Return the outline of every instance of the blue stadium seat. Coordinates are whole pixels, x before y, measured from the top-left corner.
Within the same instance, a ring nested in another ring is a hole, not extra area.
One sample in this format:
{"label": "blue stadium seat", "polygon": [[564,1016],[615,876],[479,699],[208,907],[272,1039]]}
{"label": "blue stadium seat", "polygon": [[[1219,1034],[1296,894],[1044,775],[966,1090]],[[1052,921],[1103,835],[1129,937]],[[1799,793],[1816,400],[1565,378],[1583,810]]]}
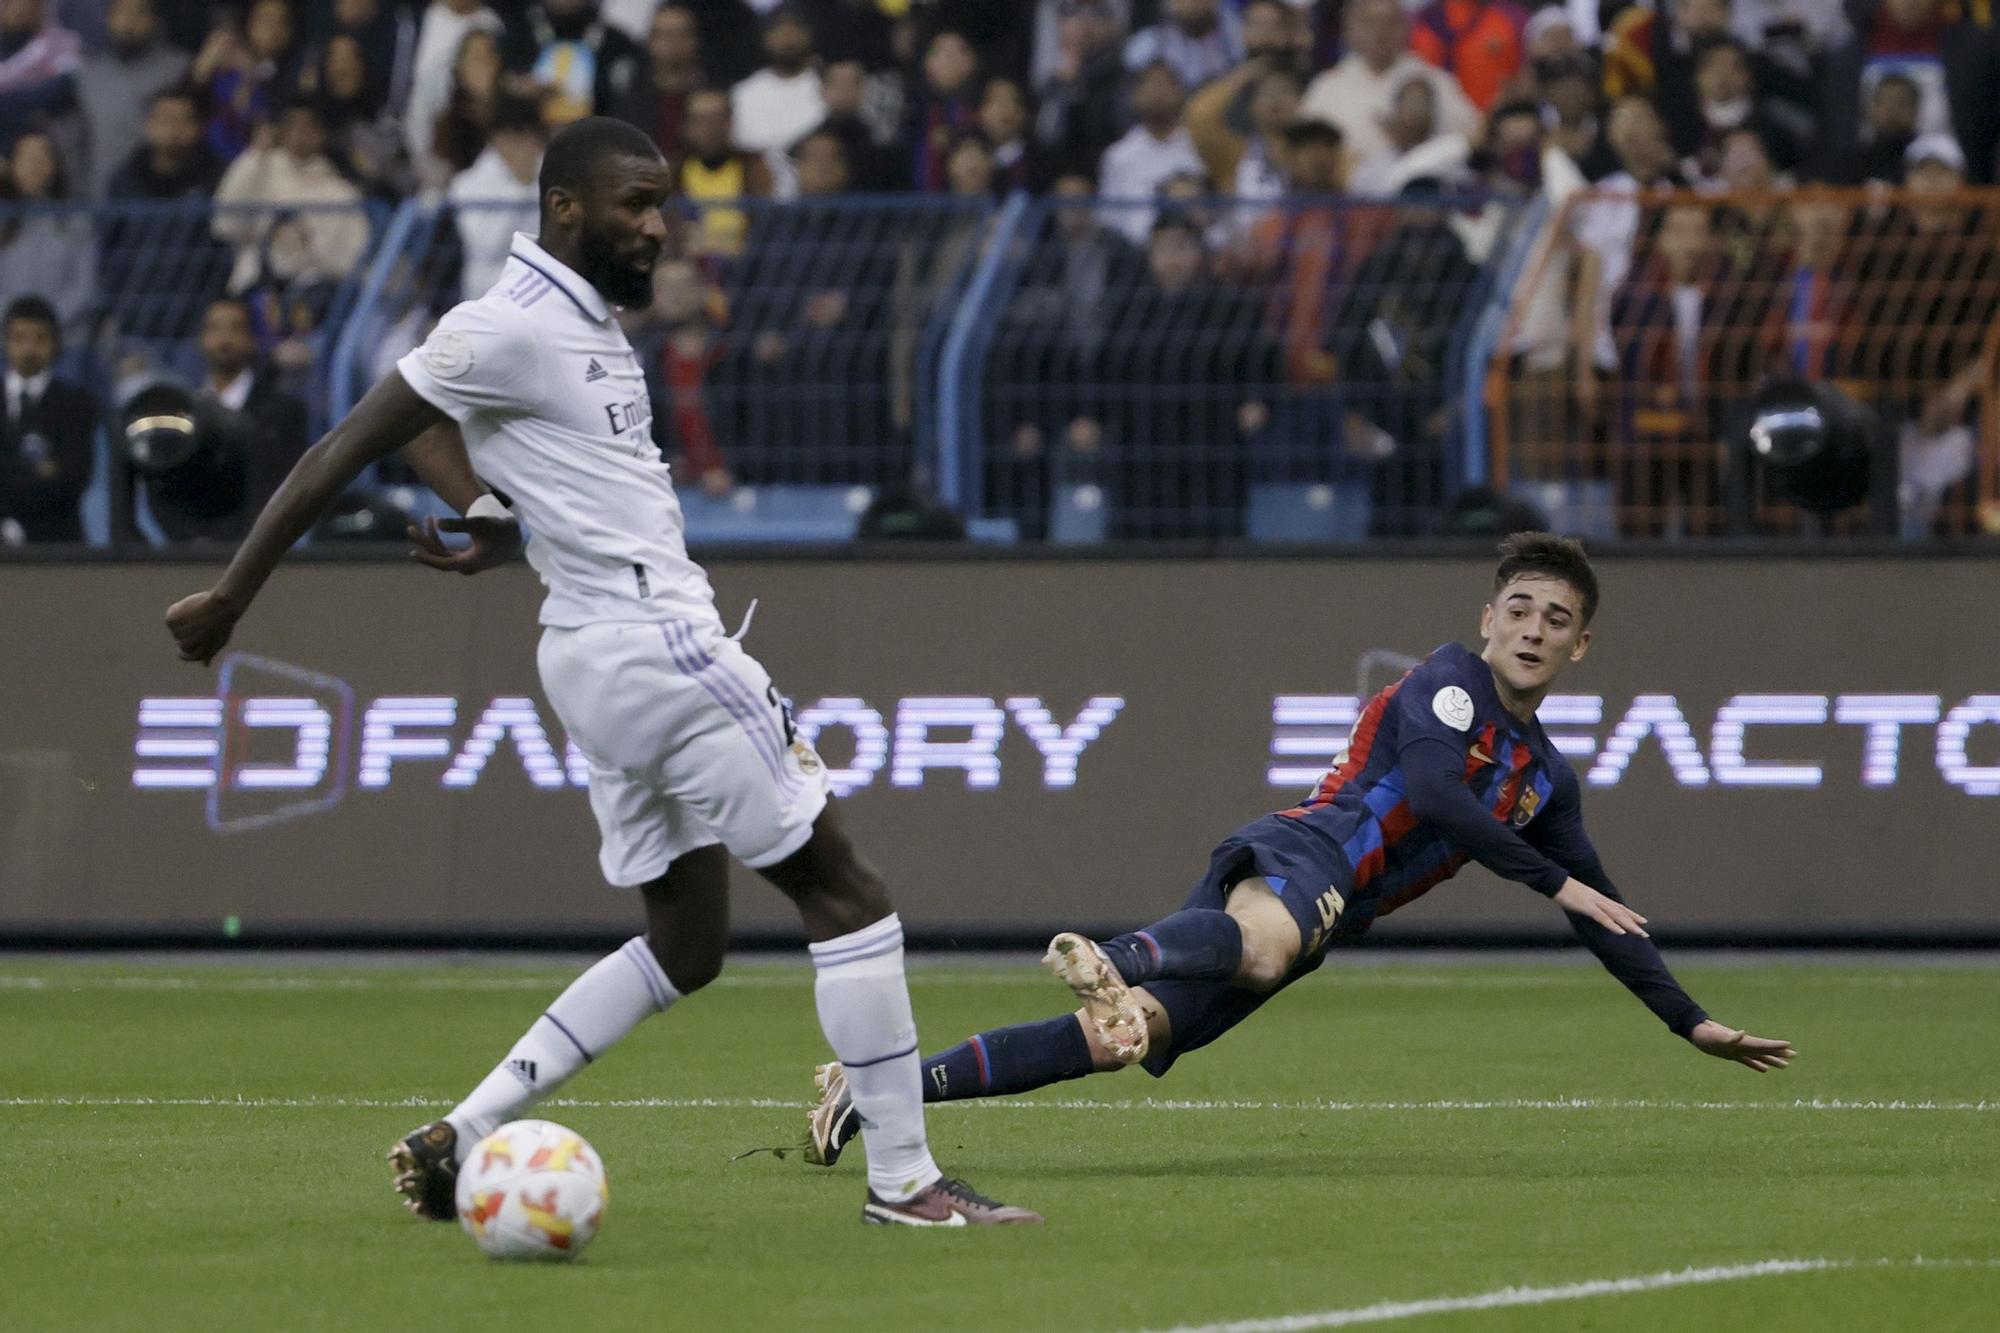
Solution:
{"label": "blue stadium seat", "polygon": [[1602,480],[1570,481],[1545,480],[1516,482],[1508,488],[1513,495],[1534,505],[1547,515],[1552,529],[1558,533],[1588,539],[1613,539],[1618,535],[1616,505],[1612,484]]}
{"label": "blue stadium seat", "polygon": [[1108,511],[1102,487],[1092,483],[1066,483],[1057,487],[1049,518],[1048,538],[1051,543],[1066,545],[1094,545],[1104,543],[1108,534]]}
{"label": "blue stadium seat", "polygon": [[1269,543],[1358,541],[1367,538],[1372,508],[1367,485],[1359,483],[1256,483],[1250,487],[1246,533],[1252,541]]}
{"label": "blue stadium seat", "polygon": [[872,490],[859,486],[768,485],[741,487],[719,501],[693,488],[679,492],[690,542],[778,542],[785,543],[846,542],[854,537],[857,519],[873,499]]}

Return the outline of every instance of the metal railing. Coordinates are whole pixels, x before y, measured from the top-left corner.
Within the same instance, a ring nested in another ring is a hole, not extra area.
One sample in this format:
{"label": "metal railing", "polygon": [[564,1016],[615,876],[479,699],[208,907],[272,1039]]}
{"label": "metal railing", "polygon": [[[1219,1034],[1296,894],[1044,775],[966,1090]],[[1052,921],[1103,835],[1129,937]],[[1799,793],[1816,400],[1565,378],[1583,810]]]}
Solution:
{"label": "metal railing", "polygon": [[[1459,501],[1485,487],[1541,505],[1553,525],[1595,537],[1670,538],[1860,530],[1858,515],[1823,522],[1779,503],[1767,480],[1730,461],[1744,406],[1774,376],[1834,383],[1883,421],[1902,482],[1895,524],[1906,537],[2000,532],[2000,191],[1945,196],[1804,190],[1787,195],[1581,195],[1554,211],[1475,198],[1113,201],[1011,196],[1001,201],[895,196],[678,206],[650,308],[621,315],[653,383],[658,438],[677,469],[693,535],[704,540],[838,540],[884,487],[931,489],[984,537],[1078,544],[1180,540],[1332,542],[1450,533]],[[114,409],[124,385],[200,371],[194,336],[210,299],[242,291],[318,429],[345,412],[453,303],[485,290],[532,206],[406,203],[396,209],[133,204],[0,207],[0,275],[12,244],[75,262],[43,265],[72,338],[71,361]],[[329,266],[311,240],[316,221],[366,221],[366,241]],[[393,462],[370,482],[421,506]]]}
{"label": "metal railing", "polygon": [[[1600,537],[1679,538],[1889,530],[1913,539],[2000,532],[2000,407],[1994,391],[2000,355],[2000,190],[1943,194],[1816,189],[1766,194],[1586,193],[1569,201],[1543,230],[1525,280],[1518,284],[1487,382],[1492,470],[1498,480],[1547,503],[1566,525]],[[1894,500],[1825,517],[1787,505],[1742,443],[1751,405],[1769,384],[1793,380],[1832,385],[1870,412],[1881,436],[1875,467],[1895,469]]]}

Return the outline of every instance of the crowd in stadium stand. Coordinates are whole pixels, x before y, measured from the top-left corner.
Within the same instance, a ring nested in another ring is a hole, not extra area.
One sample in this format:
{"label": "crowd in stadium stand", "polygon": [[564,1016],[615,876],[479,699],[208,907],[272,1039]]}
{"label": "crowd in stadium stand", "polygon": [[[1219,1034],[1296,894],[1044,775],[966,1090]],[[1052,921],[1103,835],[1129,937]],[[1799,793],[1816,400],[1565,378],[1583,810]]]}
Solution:
{"label": "crowd in stadium stand", "polygon": [[[1230,536],[1244,469],[1229,449],[1282,434],[1298,403],[1231,385],[1342,386],[1341,456],[1371,463],[1370,483],[1440,510],[1449,498],[1428,481],[1444,430],[1444,336],[1495,244],[1475,213],[1432,205],[1447,194],[1559,202],[1582,188],[1786,191],[1812,184],[1908,186],[1935,195],[1994,180],[2000,139],[2000,52],[1990,0],[1462,0],[112,0],[0,0],[0,200],[109,205],[93,223],[63,209],[0,209],[0,294],[6,298],[6,432],[0,440],[0,543],[75,540],[97,412],[117,402],[62,383],[63,350],[96,349],[108,374],[132,381],[163,345],[183,348],[198,393],[260,460],[223,512],[184,512],[120,459],[111,486],[117,536],[138,534],[132,499],[144,489],[154,537],[234,537],[301,450],[328,349],[320,335],[388,207],[413,195],[456,206],[452,281],[415,311],[406,344],[449,302],[484,291],[517,228],[533,229],[539,151],[551,131],[589,113],[626,118],[657,140],[683,197],[706,207],[659,269],[657,301],[628,324],[657,381],[656,431],[691,485],[720,496],[743,479],[788,475],[770,444],[787,436],[906,442],[915,424],[919,328],[980,232],[948,208],[916,238],[826,272],[812,243],[837,235],[829,197],[858,192],[979,201],[1017,191],[1110,203],[1056,215],[1011,301],[998,349],[1051,390],[992,427],[986,478],[1035,535],[1047,490],[1116,438],[1175,437],[1178,462],[1113,479],[1116,536]],[[1576,283],[1523,310],[1505,352],[1524,381],[1546,380],[1567,434],[1641,429],[1611,387],[1639,375],[1686,384],[1686,338],[1720,254],[1776,225],[1754,206],[1650,217],[1602,203],[1569,213]],[[882,332],[880,358],[850,368],[881,385],[833,412],[766,393],[861,327]],[[1965,349],[1904,370],[1937,388],[1910,409],[1933,437],[1961,423],[1972,391]],[[1115,423],[1085,388],[1157,378],[1178,329],[1224,334],[1165,391],[1130,397]],[[811,479],[892,484],[909,471],[907,454],[858,449]],[[127,232],[118,205],[212,199],[206,223]],[[1775,335],[1800,374],[1839,374],[1799,349],[1798,325],[1839,295],[1817,281],[1788,287],[1809,307]],[[1770,282],[1814,272],[1815,216],[1797,213]],[[1313,204],[1341,194],[1403,201],[1374,224]],[[1994,278],[1990,257],[1924,273],[1931,285]],[[161,253],[202,300],[159,301]],[[1967,218],[1915,211],[1894,226],[1964,228]],[[1832,231],[1891,224],[1838,214]],[[1394,401],[1352,387],[1395,382]],[[1978,326],[1991,308],[1949,311]]]}

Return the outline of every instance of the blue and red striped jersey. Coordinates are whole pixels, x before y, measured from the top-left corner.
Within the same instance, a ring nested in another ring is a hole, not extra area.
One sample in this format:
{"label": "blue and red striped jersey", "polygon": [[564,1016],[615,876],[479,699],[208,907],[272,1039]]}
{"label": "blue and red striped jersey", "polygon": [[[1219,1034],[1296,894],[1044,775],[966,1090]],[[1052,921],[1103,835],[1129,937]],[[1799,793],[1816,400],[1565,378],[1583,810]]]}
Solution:
{"label": "blue and red striped jersey", "polygon": [[1345,751],[1302,804],[1280,813],[1336,844],[1353,874],[1353,890],[1339,935],[1364,931],[1373,917],[1406,905],[1458,871],[1472,852],[1414,814],[1407,792],[1403,752],[1417,740],[1445,741],[1460,753],[1466,786],[1493,818],[1534,845],[1533,822],[1556,804],[1573,807],[1580,799],[1575,776],[1537,721],[1522,722],[1501,705],[1490,668],[1476,655],[1456,643],[1442,646],[1400,680],[1370,698],[1360,715]]}

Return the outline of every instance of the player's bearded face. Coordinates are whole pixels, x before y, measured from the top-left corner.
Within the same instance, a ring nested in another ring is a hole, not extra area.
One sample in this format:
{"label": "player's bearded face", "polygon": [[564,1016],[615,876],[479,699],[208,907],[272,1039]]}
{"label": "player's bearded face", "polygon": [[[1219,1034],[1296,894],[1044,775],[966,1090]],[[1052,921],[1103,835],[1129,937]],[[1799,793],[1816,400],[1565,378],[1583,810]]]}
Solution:
{"label": "player's bearded face", "polygon": [[652,300],[652,273],[660,252],[659,240],[640,233],[623,233],[614,225],[586,223],[579,233],[578,242],[584,277],[614,304],[628,308],[643,308]]}

